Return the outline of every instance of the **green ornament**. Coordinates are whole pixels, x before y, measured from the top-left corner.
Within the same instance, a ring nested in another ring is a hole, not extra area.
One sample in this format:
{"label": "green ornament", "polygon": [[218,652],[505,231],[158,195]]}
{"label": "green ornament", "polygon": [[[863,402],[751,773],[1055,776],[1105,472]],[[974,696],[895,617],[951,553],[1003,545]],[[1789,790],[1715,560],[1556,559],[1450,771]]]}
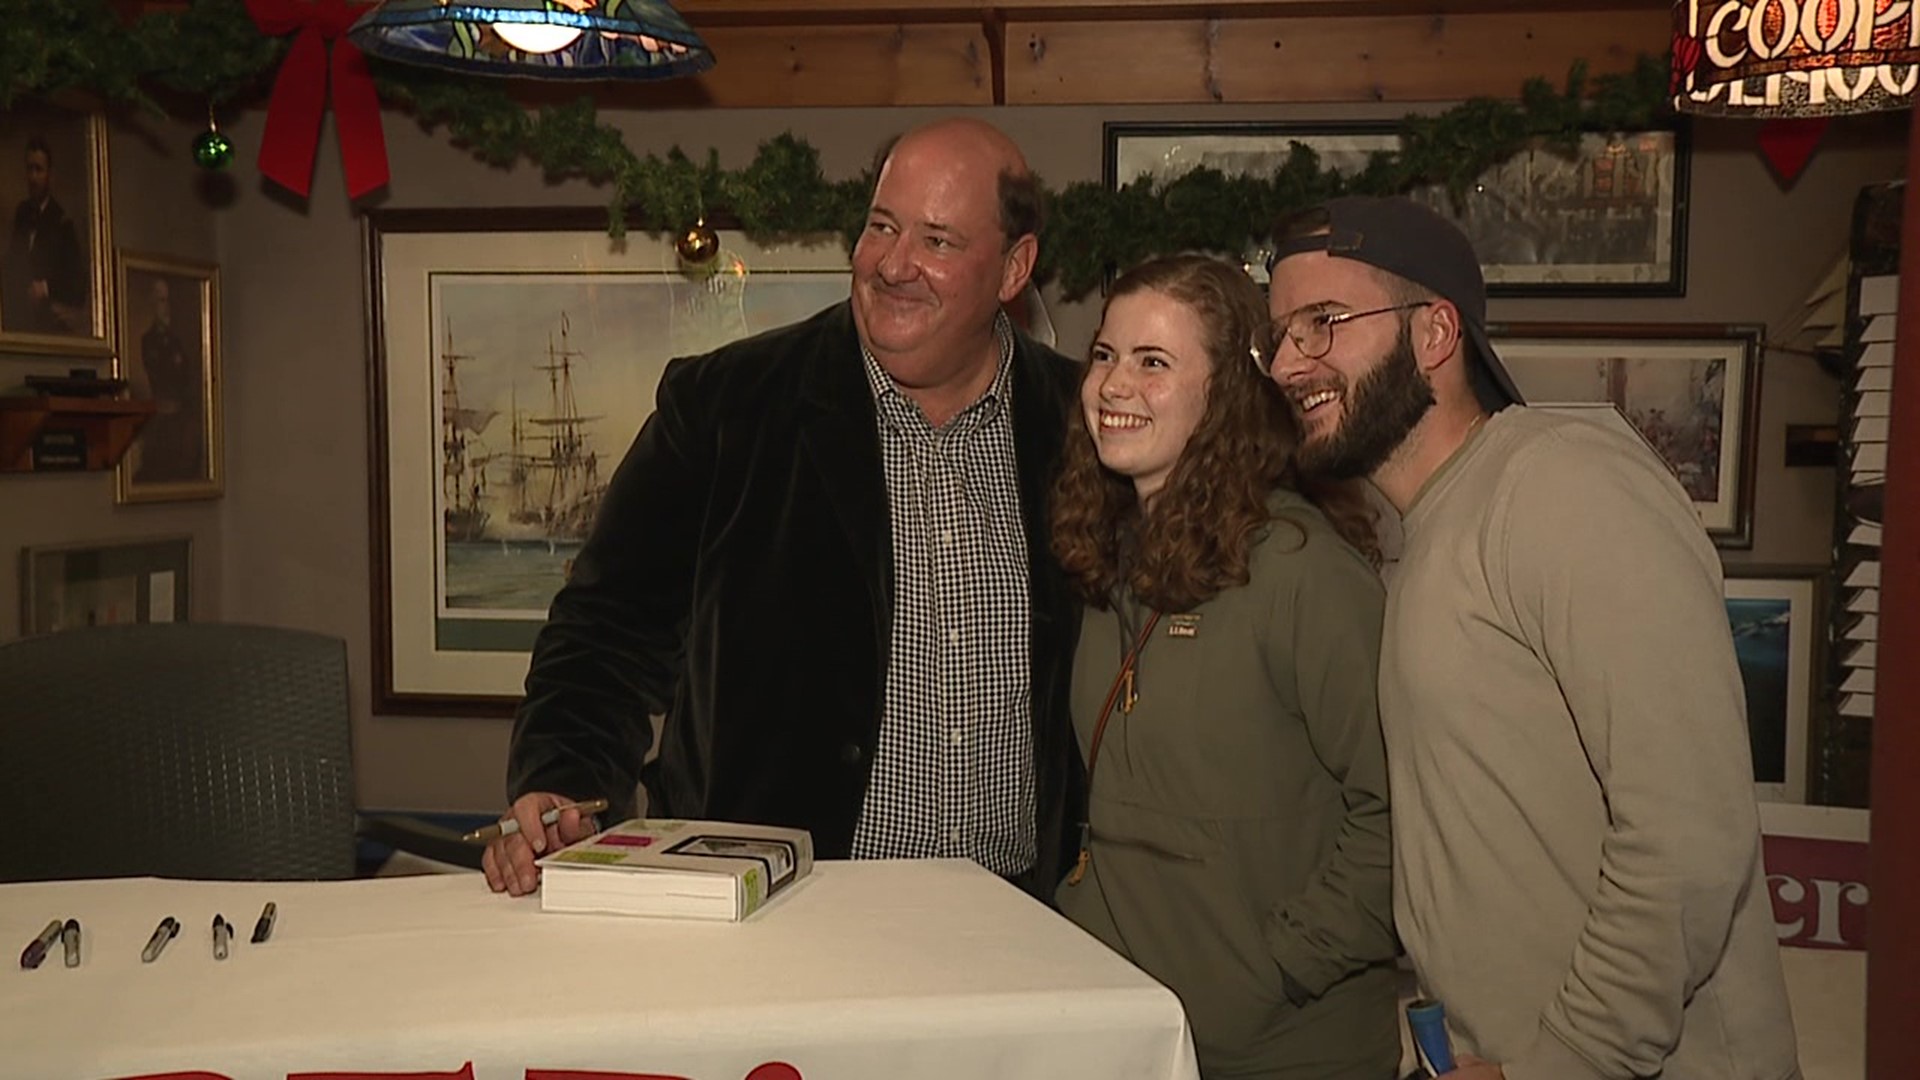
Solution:
{"label": "green ornament", "polygon": [[209,129],[196,136],[193,142],[192,150],[195,161],[200,167],[210,170],[222,170],[232,161],[234,149],[232,141],[217,129]]}

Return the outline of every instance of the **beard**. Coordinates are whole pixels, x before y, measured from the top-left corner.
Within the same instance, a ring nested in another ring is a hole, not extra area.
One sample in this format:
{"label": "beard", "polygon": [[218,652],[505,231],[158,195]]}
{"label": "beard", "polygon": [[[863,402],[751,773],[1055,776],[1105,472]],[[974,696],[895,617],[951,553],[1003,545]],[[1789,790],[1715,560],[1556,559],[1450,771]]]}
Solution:
{"label": "beard", "polygon": [[1372,476],[1388,461],[1435,402],[1431,387],[1419,372],[1411,340],[1410,326],[1403,321],[1395,345],[1381,362],[1355,382],[1343,405],[1343,417],[1338,427],[1329,434],[1303,442],[1295,453],[1300,472],[1320,478],[1348,480]]}

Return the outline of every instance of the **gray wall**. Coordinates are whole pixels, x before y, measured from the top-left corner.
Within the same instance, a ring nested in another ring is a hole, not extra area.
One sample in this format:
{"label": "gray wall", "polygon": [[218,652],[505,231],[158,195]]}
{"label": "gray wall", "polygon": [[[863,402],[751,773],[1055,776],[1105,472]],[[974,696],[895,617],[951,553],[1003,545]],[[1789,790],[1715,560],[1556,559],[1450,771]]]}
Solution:
{"label": "gray wall", "polygon": [[[1,478],[0,547],[98,534],[185,527],[202,536],[199,616],[300,626],[346,637],[354,675],[356,763],[363,806],[417,809],[482,809],[499,804],[508,724],[499,720],[372,717],[370,713],[369,515],[366,335],[359,222],[345,196],[333,132],[326,130],[311,201],[302,206],[254,184],[249,166],[263,126],[257,113],[230,125],[241,154],[241,192],[232,205],[210,215],[182,190],[192,178],[184,130],[163,137],[159,152],[116,136],[116,206],[124,245],[216,256],[223,266],[227,360],[227,495],[216,507],[112,508],[109,478]],[[1695,132],[1688,297],[1607,301],[1497,301],[1496,320],[1761,322],[1781,326],[1844,247],[1850,204],[1860,186],[1898,176],[1905,158],[1899,125],[1869,122],[1835,133],[1792,189],[1783,191],[1755,154],[1753,125],[1705,124]],[[1760,424],[1757,541],[1752,552],[1728,553],[1729,561],[1823,562],[1831,529],[1832,472],[1783,468],[1783,437],[1788,423],[1832,423],[1838,388],[1806,358],[1775,353],[1767,358]],[[726,165],[744,164],[760,140],[790,129],[819,147],[828,176],[856,174],[883,136],[936,113],[923,109],[609,113],[636,150],[716,147]],[[388,114],[387,135],[394,182],[382,204],[399,207],[601,205],[603,193],[585,184],[549,185],[534,168],[490,169],[402,115]],[[1322,119],[1393,115],[1397,111],[1062,107],[1001,109],[985,114],[1026,146],[1036,169],[1053,185],[1099,177],[1104,119]],[[1061,304],[1052,309],[1064,351],[1081,350],[1098,321],[1097,302]],[[0,601],[15,585],[0,574]]]}
{"label": "gray wall", "polygon": [[[0,612],[0,641],[19,634],[20,589],[19,550],[25,546],[90,542],[187,534],[193,537],[191,616],[198,619],[214,618],[221,610],[224,501],[201,501],[115,506],[113,473],[0,474]],[[114,241],[118,248],[134,252],[212,261],[218,259],[215,216],[196,194],[201,178],[188,153],[195,127],[143,118],[136,123],[117,123],[111,128],[108,149]],[[72,367],[92,366],[104,376],[110,369],[106,360],[93,363],[74,358],[39,359],[0,353],[0,391],[18,385],[27,374],[63,374]]]}

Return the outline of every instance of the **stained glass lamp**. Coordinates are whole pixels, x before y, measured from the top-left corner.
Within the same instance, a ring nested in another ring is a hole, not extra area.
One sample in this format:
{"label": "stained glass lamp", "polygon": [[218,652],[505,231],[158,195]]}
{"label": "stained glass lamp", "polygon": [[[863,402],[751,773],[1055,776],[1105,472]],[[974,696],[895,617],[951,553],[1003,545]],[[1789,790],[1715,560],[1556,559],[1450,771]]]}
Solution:
{"label": "stained glass lamp", "polygon": [[696,75],[714,66],[714,57],[704,42],[665,0],[387,0],[361,17],[349,32],[350,39],[366,53],[388,59],[468,73],[564,80],[624,79],[651,80]]}
{"label": "stained glass lamp", "polygon": [[1672,105],[1677,111],[1718,116],[1766,118],[1813,118],[1910,108],[1920,71],[1920,25],[1912,5],[1881,0],[1676,0],[1674,10]]}

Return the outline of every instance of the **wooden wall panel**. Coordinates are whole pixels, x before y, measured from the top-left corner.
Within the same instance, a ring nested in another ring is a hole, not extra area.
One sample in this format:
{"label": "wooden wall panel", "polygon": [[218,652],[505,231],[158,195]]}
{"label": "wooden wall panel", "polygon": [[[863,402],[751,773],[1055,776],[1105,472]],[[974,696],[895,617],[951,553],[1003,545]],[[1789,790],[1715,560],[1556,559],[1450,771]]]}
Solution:
{"label": "wooden wall panel", "polygon": [[912,24],[886,25],[751,27],[716,27],[700,32],[716,55],[716,68],[696,80],[706,103],[718,107],[866,106],[885,105],[990,105],[994,103],[991,57],[986,34],[979,24]]}
{"label": "wooden wall panel", "polygon": [[1006,104],[1427,101],[1456,100],[1478,95],[1512,98],[1529,76],[1562,77],[1573,61],[1585,58],[1595,73],[1630,69],[1637,54],[1663,52],[1670,37],[1667,10],[1587,13],[1241,19],[1020,22],[1008,25]]}
{"label": "wooden wall panel", "polygon": [[[1451,101],[1478,95],[1512,98],[1529,76],[1562,77],[1574,60],[1587,59],[1595,72],[1625,70],[1639,54],[1662,55],[1670,42],[1670,0],[678,0],[676,6],[714,49],[720,66],[702,78],[642,86],[606,84],[595,91],[606,103],[645,107],[734,107],[1261,102]],[[180,10],[184,0],[114,0],[126,14]],[[533,105],[559,96],[556,89],[529,82],[514,84],[515,95]]]}

